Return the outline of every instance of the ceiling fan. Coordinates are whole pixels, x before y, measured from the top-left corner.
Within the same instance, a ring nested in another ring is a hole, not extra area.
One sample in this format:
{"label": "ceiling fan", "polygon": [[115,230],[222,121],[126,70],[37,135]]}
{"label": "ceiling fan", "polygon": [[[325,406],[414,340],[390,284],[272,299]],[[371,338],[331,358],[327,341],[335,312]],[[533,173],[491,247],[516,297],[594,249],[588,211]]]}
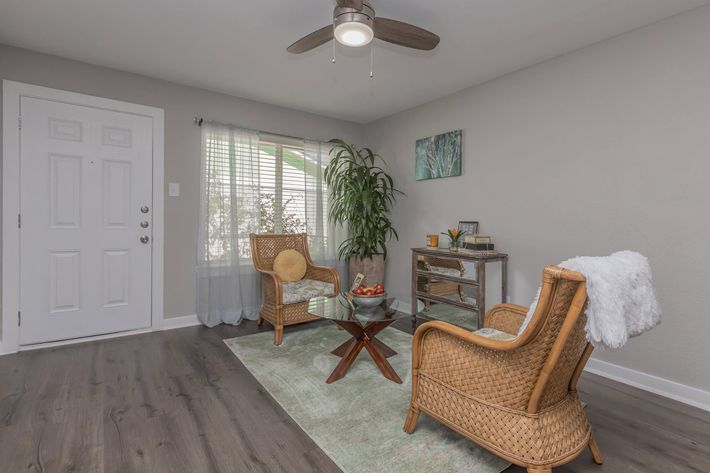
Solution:
{"label": "ceiling fan", "polygon": [[336,6],[333,13],[333,24],[324,27],[311,33],[288,46],[287,51],[296,54],[303,53],[319,46],[335,38],[341,44],[351,47],[359,47],[367,45],[375,38],[405,47],[422,50],[431,50],[435,48],[440,40],[439,36],[426,30],[410,24],[395,20],[376,17],[374,9],[368,0],[336,0]]}

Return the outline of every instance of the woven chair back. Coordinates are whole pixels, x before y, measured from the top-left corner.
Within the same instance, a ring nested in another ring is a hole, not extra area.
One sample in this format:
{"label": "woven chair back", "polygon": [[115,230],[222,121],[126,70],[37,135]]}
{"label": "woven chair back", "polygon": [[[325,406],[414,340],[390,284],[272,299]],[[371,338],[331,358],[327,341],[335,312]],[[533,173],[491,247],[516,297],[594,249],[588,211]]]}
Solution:
{"label": "woven chair back", "polygon": [[528,412],[537,412],[562,400],[570,389],[575,389],[577,371],[582,369],[588,357],[587,350],[591,353],[591,348],[586,339],[584,327],[587,319],[583,312],[587,299],[585,280],[581,274],[555,266],[547,266],[543,274],[543,284],[539,301],[531,322],[521,337],[533,339],[523,348],[529,355],[530,382],[534,380],[528,403]]}
{"label": "woven chair back", "polygon": [[253,261],[256,268],[263,271],[273,271],[273,261],[279,253],[288,249],[293,249],[303,254],[307,261],[311,261],[308,251],[306,234],[250,234],[250,241]]}

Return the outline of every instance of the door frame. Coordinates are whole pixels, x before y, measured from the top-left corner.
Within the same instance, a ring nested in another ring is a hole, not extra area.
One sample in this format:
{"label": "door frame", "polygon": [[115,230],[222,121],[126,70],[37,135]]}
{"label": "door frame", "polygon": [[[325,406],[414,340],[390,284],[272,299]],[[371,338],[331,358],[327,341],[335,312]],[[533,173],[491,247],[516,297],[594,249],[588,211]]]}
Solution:
{"label": "door frame", "polygon": [[[164,111],[158,108],[44,87],[7,80],[3,80],[3,112],[2,207],[2,312],[2,334],[0,340],[0,354],[13,353],[25,348],[35,348],[44,344],[19,346],[20,330],[18,314],[20,308],[20,232],[18,226],[18,216],[20,212],[20,161],[21,157],[20,142],[20,107],[21,97],[29,97],[144,116],[153,119],[153,146],[152,183],[153,211],[151,321],[151,330],[161,330],[164,322],[163,293],[164,283],[163,257],[164,243]],[[119,333],[126,334],[145,332],[146,328]],[[72,341],[85,341],[96,337],[81,337]],[[95,338],[106,338],[106,335],[99,335]]]}

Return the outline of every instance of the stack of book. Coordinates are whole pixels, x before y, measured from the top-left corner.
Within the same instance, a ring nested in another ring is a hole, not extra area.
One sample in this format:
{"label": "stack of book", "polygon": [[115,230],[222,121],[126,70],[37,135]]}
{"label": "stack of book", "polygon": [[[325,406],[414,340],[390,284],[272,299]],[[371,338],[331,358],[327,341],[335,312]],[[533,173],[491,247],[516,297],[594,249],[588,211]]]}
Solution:
{"label": "stack of book", "polygon": [[468,235],[464,234],[464,248],[472,250],[481,251],[489,251],[494,250],[494,244],[493,244],[490,236],[486,236],[477,234]]}

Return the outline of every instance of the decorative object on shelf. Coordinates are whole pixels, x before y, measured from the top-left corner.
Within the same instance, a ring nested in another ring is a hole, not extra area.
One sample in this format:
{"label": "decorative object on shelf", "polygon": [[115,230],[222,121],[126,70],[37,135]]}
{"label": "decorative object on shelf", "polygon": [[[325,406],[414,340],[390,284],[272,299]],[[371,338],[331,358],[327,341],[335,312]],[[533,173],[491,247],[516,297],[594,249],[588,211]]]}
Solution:
{"label": "decorative object on shelf", "polygon": [[340,245],[338,254],[340,259],[348,262],[351,282],[357,273],[363,273],[367,283],[371,285],[384,280],[384,260],[387,255],[386,242],[393,237],[398,239],[398,235],[391,222],[389,215],[397,195],[405,195],[393,186],[393,180],[384,170],[384,160],[368,148],[359,149],[339,139],[332,139],[331,159],[324,172],[324,179],[331,192],[329,203],[329,220],[336,225],[348,226],[350,236]]}
{"label": "decorative object on shelf", "polygon": [[415,174],[416,180],[424,180],[457,176],[461,176],[462,150],[462,138],[463,130],[457,130],[417,140],[415,150],[416,163],[415,166]]}
{"label": "decorative object on shelf", "polygon": [[472,243],[465,240],[463,244],[463,248],[467,250],[476,251],[494,251],[496,246],[492,243]]}
{"label": "decorative object on shelf", "polygon": [[493,251],[495,247],[492,240],[489,236],[478,234],[478,222],[459,222],[459,229],[469,227],[471,223],[475,223],[476,231],[467,233],[463,240],[463,247],[468,250],[481,251]]}
{"label": "decorative object on shelf", "polygon": [[[501,262],[501,302],[505,303],[507,299],[507,267],[508,255],[493,251],[473,251],[462,249],[457,253],[453,253],[445,249],[419,248],[412,248],[412,280],[411,293],[412,321],[416,323],[416,317],[432,317],[419,312],[419,298],[424,302],[424,310],[428,309],[431,302],[445,304],[469,311],[477,318],[474,328],[479,328],[478,323],[482,321],[486,306],[485,298],[486,290],[486,265],[490,263]],[[443,260],[449,260],[451,264],[447,265],[459,264],[461,271],[445,271],[441,269]],[[463,289],[458,286],[472,287],[474,294],[473,299],[463,297]],[[468,271],[463,271],[464,262],[474,263],[476,272],[472,274]],[[427,260],[432,263],[429,267],[420,263]],[[458,292],[461,297],[450,297]]]}
{"label": "decorative object on shelf", "polygon": [[464,238],[463,247],[470,250],[476,250],[480,251],[483,250],[490,251],[494,250],[494,245],[490,236],[487,236],[475,234],[467,234]]}
{"label": "decorative object on shelf", "polygon": [[465,232],[469,236],[478,235],[479,223],[478,221],[458,221],[458,229]]}
{"label": "decorative object on shelf", "polygon": [[426,239],[427,243],[427,247],[434,248],[438,248],[439,242],[439,236],[436,234],[428,234]]}
{"label": "decorative object on shelf", "polygon": [[472,243],[484,244],[488,244],[492,243],[492,240],[490,236],[478,235],[467,235],[465,239],[465,241]]}
{"label": "decorative object on shelf", "polygon": [[442,234],[449,236],[449,250],[453,252],[458,252],[459,246],[460,246],[461,238],[466,232],[455,228],[450,228],[452,229],[448,229],[446,233],[442,232]]}

